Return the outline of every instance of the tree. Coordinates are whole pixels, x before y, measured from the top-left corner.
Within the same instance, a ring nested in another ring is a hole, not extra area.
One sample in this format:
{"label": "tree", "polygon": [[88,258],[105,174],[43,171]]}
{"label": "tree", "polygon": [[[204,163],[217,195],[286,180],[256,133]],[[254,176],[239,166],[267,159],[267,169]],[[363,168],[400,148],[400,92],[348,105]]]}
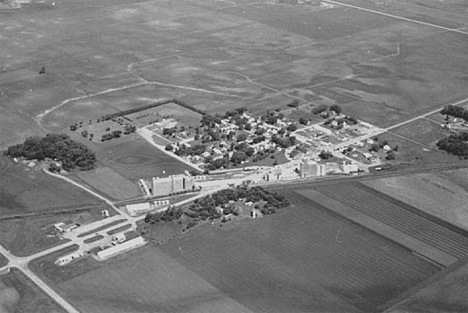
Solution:
{"label": "tree", "polygon": [[46,73],[46,69],[45,66],[42,66],[40,70],[39,69],[39,74],[45,74]]}
{"label": "tree", "polygon": [[328,110],[328,109],[327,105],[321,104],[323,105],[320,105],[316,107],[315,107],[310,111],[315,115],[317,115],[323,112]]}
{"label": "tree", "polygon": [[296,108],[299,106],[299,102],[296,98],[296,100],[294,100],[290,103],[286,105],[289,107]]}
{"label": "tree", "polygon": [[391,149],[386,155],[385,159],[388,160],[394,160],[395,158],[395,154]]}
{"label": "tree", "polygon": [[172,144],[168,144],[165,146],[165,150],[168,151],[173,151],[173,147]]}
{"label": "tree", "polygon": [[242,133],[238,135],[236,140],[238,141],[236,142],[243,142],[247,139],[247,135],[244,133]]}
{"label": "tree", "polygon": [[330,106],[330,110],[335,112],[337,114],[341,114],[342,110],[342,109],[339,105],[335,104]]}
{"label": "tree", "polygon": [[307,125],[309,121],[307,118],[301,117],[299,119],[299,123],[303,125]]}
{"label": "tree", "polygon": [[299,128],[294,124],[292,123],[288,125],[287,129],[288,131],[293,132]]}
{"label": "tree", "polygon": [[323,159],[329,159],[333,157],[333,154],[331,152],[327,151],[321,151],[319,155],[320,158]]}

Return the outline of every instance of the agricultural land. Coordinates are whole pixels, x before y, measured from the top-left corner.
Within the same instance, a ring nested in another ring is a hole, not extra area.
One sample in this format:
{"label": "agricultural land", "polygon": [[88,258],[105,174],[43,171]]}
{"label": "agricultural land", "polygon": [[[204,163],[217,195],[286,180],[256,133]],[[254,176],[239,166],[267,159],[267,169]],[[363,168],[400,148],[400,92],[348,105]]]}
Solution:
{"label": "agricultural land", "polygon": [[0,0],[0,312],[134,313],[143,312],[207,312],[466,313],[468,237],[468,6],[466,0],[259,0],[180,0],[176,1],[104,0]]}

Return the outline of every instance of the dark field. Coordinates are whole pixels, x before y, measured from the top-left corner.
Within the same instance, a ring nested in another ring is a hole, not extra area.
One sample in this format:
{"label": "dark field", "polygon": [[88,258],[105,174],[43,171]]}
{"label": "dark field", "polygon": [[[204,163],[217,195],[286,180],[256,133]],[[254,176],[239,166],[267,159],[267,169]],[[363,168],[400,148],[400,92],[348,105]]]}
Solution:
{"label": "dark field", "polygon": [[419,258],[391,242],[329,212],[314,208],[309,202],[302,199],[291,199],[295,206],[259,220],[253,220],[233,227],[226,225],[222,227],[208,225],[195,229],[188,234],[163,245],[144,248],[144,252],[61,283],[60,289],[82,312],[143,312],[149,308],[167,312],[260,312],[379,312],[393,299],[438,271],[437,267]]}
{"label": "dark field", "polygon": [[65,312],[62,308],[51,299],[21,272],[15,268],[10,273],[0,276],[0,306],[1,312],[42,313],[60,313]]}
{"label": "dark field", "polygon": [[46,174],[37,166],[31,169],[23,164],[14,164],[12,160],[4,156],[0,156],[0,216],[39,212],[47,212],[101,204],[98,199],[81,190],[69,184],[65,184],[60,180]]}
{"label": "dark field", "polygon": [[[221,112],[244,105],[255,111],[282,106],[297,98],[308,104],[341,104],[347,113],[382,126],[387,126],[448,103],[468,97],[467,88],[468,41],[465,34],[436,27],[462,28],[468,26],[465,2],[461,0],[420,2],[413,1],[387,1],[385,6],[376,1],[347,0],[348,3],[436,25],[424,25],[359,9],[336,5],[327,8],[319,5],[279,5],[266,0],[253,3],[239,0],[220,1],[190,0],[173,2],[111,1],[73,0],[52,6],[50,1],[38,2],[18,10],[3,10],[0,23],[2,72],[0,76],[1,139],[0,148],[19,141],[32,134],[48,131],[65,131],[70,124],[167,98],[176,98],[209,112]],[[46,66],[46,74],[38,75],[41,66]]]}
{"label": "dark field", "polygon": [[1,254],[0,255],[0,267],[4,266],[4,265],[8,264],[8,260]]}

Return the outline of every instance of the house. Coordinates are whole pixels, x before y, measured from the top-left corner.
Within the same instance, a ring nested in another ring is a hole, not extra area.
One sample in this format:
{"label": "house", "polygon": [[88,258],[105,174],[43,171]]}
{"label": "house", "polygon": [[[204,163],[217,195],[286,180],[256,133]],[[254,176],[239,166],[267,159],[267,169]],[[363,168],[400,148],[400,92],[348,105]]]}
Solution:
{"label": "house", "polygon": [[384,145],[386,146],[383,146],[383,150],[386,151],[390,151],[391,149],[392,148],[388,145]]}
{"label": "house", "polygon": [[61,233],[67,233],[73,230],[74,229],[79,227],[79,224],[77,223],[72,223],[66,224],[62,222],[55,224],[54,227],[56,230],[57,231]]}

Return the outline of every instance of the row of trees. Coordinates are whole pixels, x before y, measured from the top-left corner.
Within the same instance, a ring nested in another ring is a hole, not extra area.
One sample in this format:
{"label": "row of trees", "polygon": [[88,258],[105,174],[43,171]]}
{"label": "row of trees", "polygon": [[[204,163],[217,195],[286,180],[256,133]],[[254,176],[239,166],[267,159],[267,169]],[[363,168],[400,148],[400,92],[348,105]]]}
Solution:
{"label": "row of trees", "polygon": [[[170,221],[179,219],[184,215],[190,218],[205,220],[213,220],[221,218],[224,215],[232,214],[237,215],[239,214],[235,203],[242,199],[246,202],[258,203],[262,201],[262,205],[256,205],[254,206],[264,214],[270,214],[275,213],[277,209],[286,207],[291,204],[283,195],[267,191],[260,187],[254,187],[250,188],[245,186],[240,186],[236,188],[222,190],[201,199],[196,200],[186,209],[171,207],[167,211],[159,213],[148,213],[145,218],[145,222],[153,224],[162,221]],[[221,212],[215,208],[223,208],[223,214],[219,213]]]}
{"label": "row of trees", "polygon": [[461,132],[459,133],[453,134],[446,138],[442,139],[438,141],[437,146],[441,149],[453,154],[464,157],[468,157],[468,132]]}
{"label": "row of trees", "polygon": [[455,117],[465,119],[463,120],[468,121],[468,110],[458,106],[452,105],[447,105],[442,109],[441,114],[448,115]]}
{"label": "row of trees", "polygon": [[96,155],[84,145],[71,139],[68,135],[62,134],[48,134],[43,138],[35,136],[27,138],[23,143],[8,147],[5,154],[11,157],[23,157],[27,159],[32,159],[43,160],[47,158],[55,159],[62,162],[62,168],[65,170],[70,170],[76,167],[78,167],[84,170],[93,168],[96,161]]}

